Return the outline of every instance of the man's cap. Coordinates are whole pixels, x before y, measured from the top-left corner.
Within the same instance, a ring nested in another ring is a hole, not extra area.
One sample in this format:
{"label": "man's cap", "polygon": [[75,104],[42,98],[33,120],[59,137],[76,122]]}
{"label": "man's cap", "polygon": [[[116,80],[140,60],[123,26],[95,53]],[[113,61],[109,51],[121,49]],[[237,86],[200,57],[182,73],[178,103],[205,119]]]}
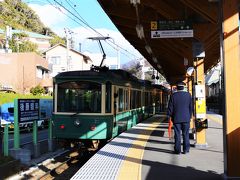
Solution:
{"label": "man's cap", "polygon": [[177,86],[185,86],[187,85],[183,82],[179,82],[178,81]]}

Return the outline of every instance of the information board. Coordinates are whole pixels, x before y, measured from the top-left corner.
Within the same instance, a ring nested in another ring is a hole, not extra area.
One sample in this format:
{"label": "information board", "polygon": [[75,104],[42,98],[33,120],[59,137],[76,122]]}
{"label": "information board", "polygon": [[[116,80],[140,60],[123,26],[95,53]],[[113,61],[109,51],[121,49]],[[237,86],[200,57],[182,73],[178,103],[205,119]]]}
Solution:
{"label": "information board", "polygon": [[151,38],[180,38],[189,37],[193,37],[193,31],[192,24],[184,20],[178,20],[172,21],[160,20],[158,21],[151,21]]}
{"label": "information board", "polygon": [[39,118],[39,99],[18,99],[18,119],[19,123],[24,122],[29,122],[40,119]]}

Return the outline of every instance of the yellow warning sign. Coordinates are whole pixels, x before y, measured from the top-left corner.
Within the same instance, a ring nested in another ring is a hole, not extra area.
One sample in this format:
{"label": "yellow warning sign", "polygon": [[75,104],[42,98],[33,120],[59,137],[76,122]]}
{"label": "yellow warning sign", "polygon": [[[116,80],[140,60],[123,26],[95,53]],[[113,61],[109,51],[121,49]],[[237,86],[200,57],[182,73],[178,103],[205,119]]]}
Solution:
{"label": "yellow warning sign", "polygon": [[196,114],[205,114],[206,112],[206,104],[205,99],[199,99],[201,100],[196,100]]}

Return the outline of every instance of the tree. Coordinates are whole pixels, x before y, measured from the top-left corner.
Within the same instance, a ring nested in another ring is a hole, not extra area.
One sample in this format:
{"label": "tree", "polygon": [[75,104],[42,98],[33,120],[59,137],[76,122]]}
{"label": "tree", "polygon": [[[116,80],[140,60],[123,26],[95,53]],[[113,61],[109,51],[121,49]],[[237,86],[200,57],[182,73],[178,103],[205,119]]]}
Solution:
{"label": "tree", "polygon": [[63,39],[58,36],[54,35],[53,37],[54,38],[50,40],[51,47],[52,46],[53,46],[57,44],[66,44],[64,39]]}
{"label": "tree", "polygon": [[133,61],[129,63],[125,66],[123,66],[123,69],[127,71],[133,75],[140,79],[141,77],[141,71],[142,73],[141,68],[143,67],[139,64],[141,63],[137,61]]}
{"label": "tree", "polygon": [[[21,0],[5,0],[1,2],[0,3],[0,29],[4,29],[7,25],[12,27],[14,29],[29,31],[53,37],[54,38],[50,41],[51,45],[52,46],[59,43],[65,44],[65,40],[57,36],[50,28],[45,26],[41,21],[37,14],[25,3]],[[13,49],[13,52],[23,52],[36,51],[35,48],[36,46],[32,43],[28,42],[24,43],[20,37],[18,40],[12,39],[10,43],[10,48]],[[5,43],[5,36],[4,39],[0,37],[0,48],[1,46],[2,48]],[[19,43],[21,44],[16,44]]]}
{"label": "tree", "polygon": [[[142,68],[143,66],[139,63],[141,62],[134,60],[136,61],[132,61],[124,65],[123,64],[123,69],[127,71],[138,78],[141,79],[142,73]],[[153,69],[149,63],[150,62],[144,61],[145,67],[149,67],[149,71],[145,71],[145,80],[154,81],[156,77],[155,78],[156,74],[155,73],[154,79],[152,79],[153,71]],[[158,72],[158,77],[160,82],[164,82],[166,81],[164,77],[159,73]],[[156,73],[156,70],[155,71]]]}
{"label": "tree", "polygon": [[12,37],[12,38],[9,43],[10,47],[11,48],[13,52],[37,52],[37,46],[36,44],[29,41],[25,41],[24,39],[29,36],[25,33],[14,33]]}
{"label": "tree", "polygon": [[24,43],[20,44],[19,45],[19,52],[36,52],[37,54],[37,45],[36,44],[29,41],[25,41]]}
{"label": "tree", "polygon": [[32,93],[34,95],[41,95],[45,93],[45,89],[39,85],[37,85],[37,86],[30,89],[30,93]]}

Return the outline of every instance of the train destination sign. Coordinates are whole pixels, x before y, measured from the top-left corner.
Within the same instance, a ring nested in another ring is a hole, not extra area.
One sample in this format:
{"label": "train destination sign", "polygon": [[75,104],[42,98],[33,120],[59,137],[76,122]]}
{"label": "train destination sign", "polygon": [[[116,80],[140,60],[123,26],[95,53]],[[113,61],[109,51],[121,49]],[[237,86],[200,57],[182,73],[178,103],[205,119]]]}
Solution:
{"label": "train destination sign", "polygon": [[189,37],[193,37],[193,31],[192,24],[183,20],[169,21],[163,20],[165,21],[151,21],[151,38],[180,38]]}
{"label": "train destination sign", "polygon": [[18,99],[18,119],[20,123],[22,122],[38,120],[39,118],[39,99]]}

